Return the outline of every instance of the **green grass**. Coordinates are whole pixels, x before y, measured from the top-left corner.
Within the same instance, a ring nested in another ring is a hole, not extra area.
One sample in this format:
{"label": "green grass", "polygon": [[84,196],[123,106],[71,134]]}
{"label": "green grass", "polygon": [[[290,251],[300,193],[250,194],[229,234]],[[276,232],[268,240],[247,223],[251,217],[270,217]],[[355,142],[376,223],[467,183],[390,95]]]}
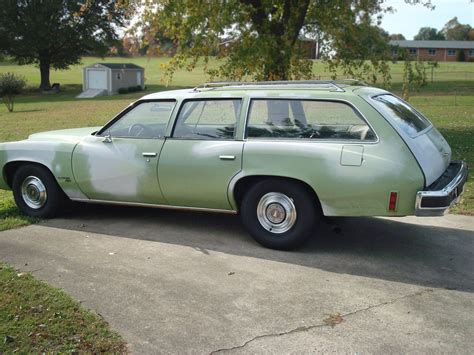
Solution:
{"label": "green grass", "polygon": [[[168,62],[169,58],[142,57],[134,58],[126,58],[110,57],[106,58],[88,57],[84,57],[81,64],[72,66],[67,71],[51,71],[51,82],[57,82],[63,85],[80,85],[82,82],[82,70],[84,66],[100,62],[130,62],[141,66],[145,68],[145,77],[147,85],[157,85],[161,83],[163,70],[162,65]],[[474,63],[462,62],[440,62],[439,67],[434,70],[434,81],[460,81],[470,82],[474,81]],[[19,66],[12,62],[8,61],[0,62],[0,73],[7,72],[12,72],[23,75],[30,86],[38,86],[40,81],[39,74],[39,70],[35,65]],[[173,80],[172,85],[179,86],[188,86],[198,84],[208,80],[203,73],[204,63],[200,62],[194,71],[190,72],[183,70],[177,70]],[[329,79],[330,75],[322,61],[314,61],[313,70],[315,78]],[[393,82],[402,82],[403,62],[390,63]],[[209,66],[214,68],[220,63],[216,60],[211,60]]]}
{"label": "green grass", "polygon": [[0,232],[6,230],[27,225],[35,222],[35,219],[25,216],[21,214],[16,206],[11,192],[3,190],[0,190]]}
{"label": "green grass", "polygon": [[108,324],[99,316],[86,310],[61,290],[53,288],[25,273],[21,273],[4,264],[0,263],[0,353],[47,353],[67,352],[96,353],[103,352],[126,353],[127,351],[125,343],[118,334],[110,330]]}

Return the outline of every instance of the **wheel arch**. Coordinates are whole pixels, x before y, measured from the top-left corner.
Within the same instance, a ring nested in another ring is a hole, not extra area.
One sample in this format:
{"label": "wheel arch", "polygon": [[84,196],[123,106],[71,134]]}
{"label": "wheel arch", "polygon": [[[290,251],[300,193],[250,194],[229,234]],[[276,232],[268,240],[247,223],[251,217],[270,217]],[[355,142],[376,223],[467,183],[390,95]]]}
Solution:
{"label": "wheel arch", "polygon": [[237,177],[231,182],[229,196],[232,204],[237,211],[240,209],[240,205],[243,197],[246,191],[252,186],[260,181],[270,179],[275,180],[290,181],[299,185],[306,189],[313,199],[321,213],[323,216],[324,212],[320,200],[316,191],[311,185],[304,181],[300,179],[291,177],[275,175],[261,174],[255,175],[249,175]]}
{"label": "wheel arch", "polygon": [[46,169],[51,175],[58,184],[59,186],[59,183],[49,167],[44,164],[37,162],[25,160],[14,160],[16,161],[11,161],[5,164],[3,168],[3,176],[5,181],[10,188],[12,188],[13,184],[13,178],[16,172],[21,166],[26,165],[34,165],[39,166]]}

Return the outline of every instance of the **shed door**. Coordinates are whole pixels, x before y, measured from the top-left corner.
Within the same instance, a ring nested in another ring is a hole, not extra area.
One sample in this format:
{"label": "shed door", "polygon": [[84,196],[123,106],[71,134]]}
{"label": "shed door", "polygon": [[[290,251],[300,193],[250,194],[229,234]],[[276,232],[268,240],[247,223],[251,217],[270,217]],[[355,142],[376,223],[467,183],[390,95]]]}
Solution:
{"label": "shed door", "polygon": [[139,71],[137,71],[136,74],[137,85],[140,85],[141,87],[142,83],[142,75],[140,74],[143,74]]}
{"label": "shed door", "polygon": [[105,70],[97,69],[89,69],[88,72],[88,88],[93,89],[107,89],[107,75]]}

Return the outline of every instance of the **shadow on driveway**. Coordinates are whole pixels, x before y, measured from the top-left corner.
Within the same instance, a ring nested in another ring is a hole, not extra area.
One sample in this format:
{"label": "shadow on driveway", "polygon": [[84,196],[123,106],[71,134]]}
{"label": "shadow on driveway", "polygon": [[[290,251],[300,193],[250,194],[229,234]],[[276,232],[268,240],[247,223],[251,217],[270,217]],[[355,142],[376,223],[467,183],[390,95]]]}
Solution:
{"label": "shadow on driveway", "polygon": [[266,249],[258,245],[243,229],[238,216],[231,215],[188,212],[170,210],[78,204],[62,218],[46,221],[42,224],[52,227],[98,233],[133,239],[137,239],[188,246],[207,254],[215,251],[236,255],[265,259],[321,269],[327,271],[407,283],[430,287],[453,289],[474,292],[474,232],[465,230],[436,227],[405,223],[400,221],[375,218],[338,218],[334,220],[341,229],[338,234],[331,225],[323,223],[310,242],[299,251],[285,252]]}

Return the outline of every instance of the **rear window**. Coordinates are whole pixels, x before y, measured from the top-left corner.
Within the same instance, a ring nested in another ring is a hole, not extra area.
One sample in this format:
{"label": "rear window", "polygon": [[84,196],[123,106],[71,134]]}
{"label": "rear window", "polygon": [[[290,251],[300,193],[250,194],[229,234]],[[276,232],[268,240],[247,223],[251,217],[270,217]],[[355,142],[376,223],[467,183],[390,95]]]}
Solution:
{"label": "rear window", "polygon": [[397,97],[386,94],[374,97],[376,108],[386,117],[392,120],[400,128],[411,137],[415,136],[420,132],[429,127],[431,123],[410,105]]}

